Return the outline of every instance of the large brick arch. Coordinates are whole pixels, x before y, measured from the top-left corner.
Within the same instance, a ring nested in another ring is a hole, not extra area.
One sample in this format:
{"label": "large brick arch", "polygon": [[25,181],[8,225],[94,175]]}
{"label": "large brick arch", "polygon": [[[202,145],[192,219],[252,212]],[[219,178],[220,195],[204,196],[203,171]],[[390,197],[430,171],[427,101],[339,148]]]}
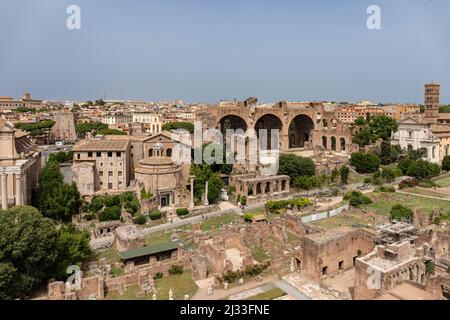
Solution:
{"label": "large brick arch", "polygon": [[308,143],[313,144],[314,131],[315,127],[313,119],[309,115],[303,114],[299,114],[292,119],[289,125],[288,131],[289,141],[289,148],[304,148]]}
{"label": "large brick arch", "polygon": [[[283,126],[282,120],[277,116],[271,113],[267,113],[267,114],[260,116],[255,123],[255,129],[257,137],[261,140],[263,137],[261,136],[262,132],[260,132],[261,129],[266,131],[265,143],[263,143],[263,147],[265,147],[269,150],[278,149],[280,143]],[[274,130],[278,130],[278,137],[276,137]],[[272,138],[272,134],[275,136]],[[271,144],[274,143],[274,145]]]}

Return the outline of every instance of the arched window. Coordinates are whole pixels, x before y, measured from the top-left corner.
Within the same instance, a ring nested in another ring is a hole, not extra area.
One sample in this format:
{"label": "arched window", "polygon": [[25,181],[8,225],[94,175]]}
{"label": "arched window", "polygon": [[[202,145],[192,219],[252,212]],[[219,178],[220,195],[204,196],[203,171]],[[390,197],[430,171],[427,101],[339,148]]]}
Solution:
{"label": "arched window", "polygon": [[172,148],[171,150],[170,148],[166,150],[166,155],[167,157],[171,157],[172,155]]}
{"label": "arched window", "polygon": [[334,137],[331,137],[331,149],[335,151],[336,151],[336,137],[332,136]]}
{"label": "arched window", "polygon": [[153,149],[149,149],[149,157],[152,157],[153,155]]}
{"label": "arched window", "polygon": [[345,138],[341,137],[343,138],[340,138],[340,141],[341,151],[345,151],[346,145]]}
{"label": "arched window", "polygon": [[327,138],[328,137],[324,136],[322,138],[322,143],[323,147],[327,148]]}

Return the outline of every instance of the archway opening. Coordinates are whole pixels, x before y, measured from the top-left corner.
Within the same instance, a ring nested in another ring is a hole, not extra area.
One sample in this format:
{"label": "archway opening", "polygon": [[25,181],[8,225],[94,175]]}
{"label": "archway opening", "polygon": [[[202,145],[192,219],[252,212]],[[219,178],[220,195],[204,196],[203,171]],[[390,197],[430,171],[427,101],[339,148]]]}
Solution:
{"label": "archway opening", "polygon": [[331,149],[334,151],[336,151],[336,137],[332,136],[334,137],[331,137]]}
{"label": "archway opening", "polygon": [[247,125],[245,121],[241,117],[234,115],[229,115],[222,118],[219,123],[220,125],[220,129],[224,137],[226,136],[226,130],[230,130],[228,129],[235,130],[241,129],[245,132],[247,129]]}
{"label": "archway opening", "polygon": [[340,145],[341,151],[345,151],[346,147],[346,145],[345,138],[341,137],[343,138],[340,138]]}
{"label": "archway opening", "polygon": [[[261,150],[274,150],[278,149],[281,131],[282,129],[282,122],[277,116],[270,114],[266,114],[258,119],[255,125],[255,128]],[[275,133],[278,129],[278,134]]]}
{"label": "archway opening", "polygon": [[306,143],[312,141],[312,132],[314,128],[314,124],[312,120],[309,116],[303,115],[299,115],[293,119],[289,127],[289,148],[304,148]]}

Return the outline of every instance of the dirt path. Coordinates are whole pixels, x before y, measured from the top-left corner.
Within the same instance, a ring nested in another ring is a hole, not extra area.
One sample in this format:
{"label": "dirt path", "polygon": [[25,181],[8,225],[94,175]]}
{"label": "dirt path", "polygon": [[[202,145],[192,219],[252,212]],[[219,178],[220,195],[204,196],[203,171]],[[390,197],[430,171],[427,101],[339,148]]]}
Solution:
{"label": "dirt path", "polygon": [[221,289],[215,289],[213,295],[209,296],[207,293],[207,289],[199,289],[196,293],[190,300],[217,300],[224,299],[233,294],[252,289],[258,287],[262,285],[279,281],[279,275],[272,275],[265,278],[261,281],[253,280],[241,286],[234,287],[227,290]]}

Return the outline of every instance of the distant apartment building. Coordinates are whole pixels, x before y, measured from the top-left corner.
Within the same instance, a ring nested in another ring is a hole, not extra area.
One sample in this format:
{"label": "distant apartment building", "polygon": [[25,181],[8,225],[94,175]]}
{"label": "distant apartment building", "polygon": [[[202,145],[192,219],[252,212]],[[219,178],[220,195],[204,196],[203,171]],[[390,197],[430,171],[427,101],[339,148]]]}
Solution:
{"label": "distant apartment building", "polygon": [[355,106],[351,106],[339,107],[334,110],[334,113],[338,120],[344,123],[353,123],[357,118],[361,117],[366,118],[368,115],[373,116],[384,115],[395,118],[397,114],[393,111],[389,110],[379,107],[373,107]]}
{"label": "distant apartment building", "polygon": [[420,113],[420,105],[414,104],[392,104],[394,105],[389,105],[381,107],[387,111],[395,113],[395,117],[397,120],[401,120],[403,115],[406,114],[413,114]]}
{"label": "distant apartment building", "polygon": [[132,117],[130,114],[118,113],[112,113],[110,114],[106,114],[102,115],[101,120],[102,123],[110,125],[124,124],[131,123],[132,121]]}
{"label": "distant apartment building", "polygon": [[92,195],[98,191],[114,191],[123,190],[130,184],[130,141],[125,141],[86,140],[73,148],[74,164],[72,168],[73,178],[76,183],[79,190],[82,195]]}
{"label": "distant apartment building", "polygon": [[14,110],[20,107],[33,108],[38,109],[42,108],[43,104],[42,100],[32,99],[31,100],[31,95],[28,93],[24,93],[21,99],[16,100],[11,97],[3,96],[0,97],[0,111],[7,110]]}
{"label": "distant apartment building", "polygon": [[144,111],[140,111],[142,112],[133,112],[132,117],[132,122],[135,123],[140,123],[144,124],[144,128],[145,128],[147,133],[153,134],[157,134],[161,132],[162,130],[162,125],[160,115],[156,113],[152,112]]}

